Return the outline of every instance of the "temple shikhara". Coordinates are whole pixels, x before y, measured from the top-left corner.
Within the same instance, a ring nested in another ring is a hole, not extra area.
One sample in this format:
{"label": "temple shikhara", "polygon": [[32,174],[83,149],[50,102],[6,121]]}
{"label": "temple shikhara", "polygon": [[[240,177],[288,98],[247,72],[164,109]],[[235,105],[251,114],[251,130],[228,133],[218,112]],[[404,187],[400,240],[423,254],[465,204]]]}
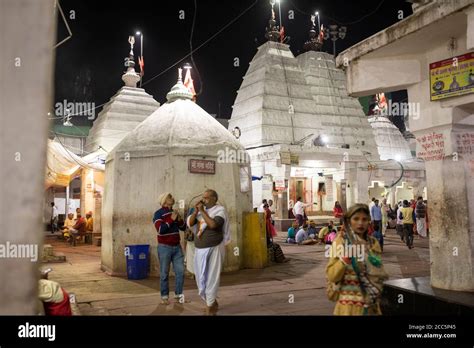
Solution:
{"label": "temple shikhara", "polygon": [[[253,181],[253,203],[256,208],[264,198],[273,198],[277,203],[277,217],[287,219],[288,210],[296,201],[296,197],[302,197],[305,202],[312,203],[308,214],[331,216],[335,201],[339,201],[345,209],[357,202],[366,202],[371,197],[386,197],[392,205],[402,199],[423,194],[426,187],[423,163],[413,161],[408,143],[397,128],[380,112],[369,119],[364,113],[358,99],[348,95],[344,70],[336,67],[333,55],[319,51],[323,43],[324,27],[317,32],[313,17],[308,39],[304,45],[302,53],[295,57],[288,44],[281,43],[278,27],[272,13],[265,37],[269,40],[259,47],[258,51],[250,63],[237,94],[229,124],[229,131],[237,127],[241,130],[240,141],[250,154],[253,176],[263,176],[262,181]],[[401,170],[396,161],[403,161],[403,169],[408,174],[395,185],[391,185],[400,178]]]}

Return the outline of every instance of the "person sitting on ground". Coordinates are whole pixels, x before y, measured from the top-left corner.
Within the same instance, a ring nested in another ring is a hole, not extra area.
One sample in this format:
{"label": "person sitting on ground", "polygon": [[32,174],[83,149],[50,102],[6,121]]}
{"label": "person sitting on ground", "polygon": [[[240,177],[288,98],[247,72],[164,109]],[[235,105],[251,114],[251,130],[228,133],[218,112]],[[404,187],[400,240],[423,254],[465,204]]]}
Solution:
{"label": "person sitting on ground", "polygon": [[306,232],[307,228],[306,222],[304,225],[300,227],[300,228],[296,234],[295,240],[298,245],[308,245],[317,243],[317,241],[310,238],[307,231]]}
{"label": "person sitting on ground", "polygon": [[301,244],[303,241],[308,239],[309,237],[305,229],[307,226],[305,222],[298,230],[296,234],[295,239],[297,244]]}
{"label": "person sitting on ground", "polygon": [[314,220],[311,220],[309,221],[308,234],[311,239],[316,239],[317,237],[316,224]]}
{"label": "person sitting on ground", "polygon": [[296,244],[295,238],[296,234],[296,229],[298,228],[298,224],[297,222],[293,222],[292,226],[288,229],[287,239],[287,243]]}
{"label": "person sitting on ground", "polygon": [[335,239],[337,235],[336,231],[337,230],[333,229],[325,236],[324,240],[325,244],[330,245],[332,244]]}
{"label": "person sitting on ground", "polygon": [[48,273],[40,272],[40,278],[38,284],[38,298],[42,308],[39,308],[41,314],[48,316],[72,316],[74,313],[69,294],[56,282],[48,279]]}
{"label": "person sitting on ground", "polygon": [[319,242],[319,244],[322,244],[324,242],[326,235],[334,230],[334,222],[332,221],[330,221],[327,226],[323,227],[319,232],[318,236]]}

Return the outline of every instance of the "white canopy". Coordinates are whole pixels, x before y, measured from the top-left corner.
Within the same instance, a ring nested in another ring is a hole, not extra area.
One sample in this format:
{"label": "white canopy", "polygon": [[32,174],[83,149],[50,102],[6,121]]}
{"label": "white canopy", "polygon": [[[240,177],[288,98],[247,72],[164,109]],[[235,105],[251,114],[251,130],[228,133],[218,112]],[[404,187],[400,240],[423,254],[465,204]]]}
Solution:
{"label": "white canopy", "polygon": [[100,150],[87,155],[81,158],[72,152],[66,149],[60,142],[48,140],[47,157],[47,161],[45,171],[45,184],[46,188],[53,186],[67,186],[74,176],[74,174],[82,168],[92,169],[104,172],[105,168],[104,162],[106,154],[104,151]]}

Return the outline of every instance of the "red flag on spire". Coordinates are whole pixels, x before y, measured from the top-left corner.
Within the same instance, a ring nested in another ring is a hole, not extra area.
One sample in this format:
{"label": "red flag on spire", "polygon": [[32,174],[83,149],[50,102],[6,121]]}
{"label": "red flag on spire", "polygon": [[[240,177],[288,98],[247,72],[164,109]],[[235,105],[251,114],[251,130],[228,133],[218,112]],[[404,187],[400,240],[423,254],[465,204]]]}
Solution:
{"label": "red flag on spire", "polygon": [[138,60],[140,68],[140,76],[143,76],[144,74],[144,59],[143,57],[139,57]]}
{"label": "red flag on spire", "polygon": [[320,28],[319,41],[321,43],[323,43],[324,38],[325,34],[325,30],[322,24]]}
{"label": "red flag on spire", "polygon": [[194,100],[196,96],[196,93],[194,87],[193,80],[191,76],[190,69],[186,69],[186,73],[184,81],[184,86],[192,93],[193,97]]}

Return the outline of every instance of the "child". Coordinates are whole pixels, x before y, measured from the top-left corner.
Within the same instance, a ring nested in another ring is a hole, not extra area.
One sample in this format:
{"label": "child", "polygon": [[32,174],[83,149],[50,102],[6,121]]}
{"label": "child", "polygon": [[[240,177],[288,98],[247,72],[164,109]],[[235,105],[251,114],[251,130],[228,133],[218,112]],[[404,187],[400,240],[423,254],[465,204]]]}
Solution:
{"label": "child", "polygon": [[383,236],[384,237],[380,230],[380,225],[378,229],[371,228],[373,229],[372,233],[370,232],[371,226],[371,224],[369,224],[369,233],[367,234],[371,235],[378,240],[378,241],[380,245],[382,253],[383,251],[383,246],[384,240]]}
{"label": "child", "polygon": [[325,236],[324,241],[325,239],[325,244],[331,245],[334,240],[336,237],[336,232],[337,231],[333,230]]}
{"label": "child", "polygon": [[319,232],[318,236],[319,242],[319,244],[322,244],[324,242],[326,242],[327,236],[328,234],[334,230],[334,225],[333,221],[330,221],[327,226],[323,227]]}
{"label": "child", "polygon": [[202,214],[198,214],[197,219],[197,223],[198,227],[197,236],[199,238],[201,238],[201,236],[205,229],[207,228],[207,224],[206,224],[204,219],[202,216]]}
{"label": "child", "polygon": [[288,230],[287,241],[287,243],[296,244],[296,239],[295,241],[296,233],[296,229],[298,228],[298,224],[297,222],[293,222],[292,227],[291,226]]}

